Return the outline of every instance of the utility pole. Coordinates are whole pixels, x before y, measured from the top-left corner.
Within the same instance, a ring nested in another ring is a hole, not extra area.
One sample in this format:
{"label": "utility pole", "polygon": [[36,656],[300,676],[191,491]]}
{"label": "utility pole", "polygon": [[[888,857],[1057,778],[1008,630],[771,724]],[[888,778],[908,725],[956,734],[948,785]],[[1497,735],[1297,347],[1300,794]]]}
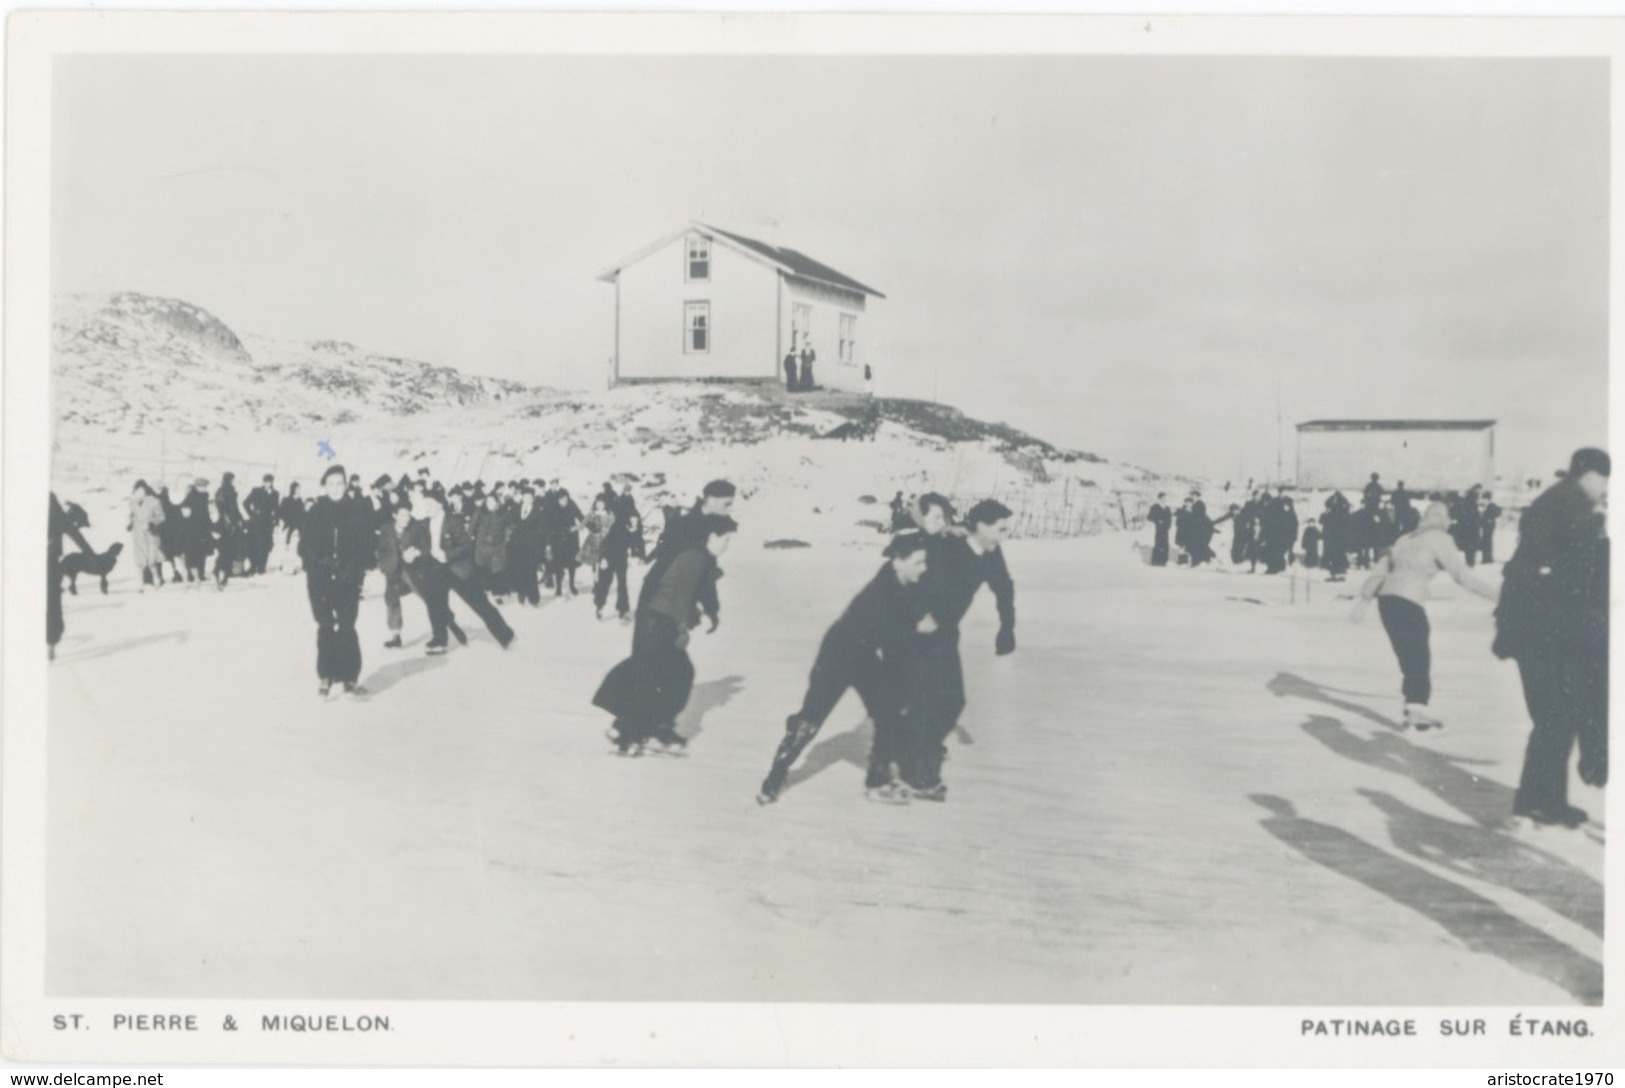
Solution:
{"label": "utility pole", "polygon": [[1282,387],[1280,374],[1278,370],[1277,377],[1277,409],[1276,413],[1277,435],[1277,466],[1276,481],[1277,487],[1284,482],[1283,458],[1282,403]]}

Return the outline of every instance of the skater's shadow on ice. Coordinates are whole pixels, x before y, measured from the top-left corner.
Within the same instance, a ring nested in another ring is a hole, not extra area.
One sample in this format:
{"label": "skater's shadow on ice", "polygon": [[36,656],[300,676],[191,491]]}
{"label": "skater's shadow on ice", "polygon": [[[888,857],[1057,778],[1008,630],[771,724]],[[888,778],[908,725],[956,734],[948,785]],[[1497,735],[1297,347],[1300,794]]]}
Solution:
{"label": "skater's shadow on ice", "polygon": [[1396,735],[1376,734],[1368,740],[1352,732],[1336,719],[1314,715],[1302,724],[1302,730],[1337,754],[1364,764],[1409,778],[1486,829],[1503,826],[1510,815],[1514,792],[1511,788],[1484,778],[1464,768],[1467,761],[1413,744]]}
{"label": "skater's shadow on ice", "polygon": [[1536,901],[1601,937],[1603,933],[1604,890],[1601,883],[1568,862],[1503,834],[1472,825],[1456,823],[1418,810],[1382,791],[1359,789],[1360,793],[1389,818],[1389,832],[1393,844],[1403,852],[1462,876],[1493,883]]}
{"label": "skater's shadow on ice", "polygon": [[1252,794],[1249,798],[1271,813],[1260,822],[1265,830],[1310,860],[1427,917],[1473,951],[1494,956],[1522,972],[1553,983],[1587,1005],[1602,1003],[1602,965],[1535,927],[1507,913],[1493,901],[1389,853],[1344,830],[1298,816],[1291,802],[1268,794]]}
{"label": "skater's shadow on ice", "polygon": [[843,762],[849,763],[861,769],[866,769],[873,735],[872,724],[866,717],[859,726],[845,733],[823,740],[808,752],[802,766],[789,775],[786,788],[791,788],[812,778],[835,764]]}
{"label": "skater's shadow on ice", "polygon": [[1337,698],[1332,694],[1355,694],[1328,688],[1293,674],[1279,673],[1266,685],[1268,690],[1278,697],[1296,697],[1324,703],[1334,707],[1365,718],[1373,723],[1397,732],[1403,729],[1400,724],[1358,704]]}
{"label": "skater's shadow on ice", "polygon": [[361,684],[371,696],[376,697],[404,680],[444,666],[448,659],[442,655],[417,658],[399,662],[379,668],[362,680]]}
{"label": "skater's shadow on ice", "polygon": [[680,734],[690,740],[703,732],[703,718],[710,711],[726,704],[744,689],[744,677],[737,675],[733,675],[695,685],[687,704],[679,716],[676,723]]}
{"label": "skater's shadow on ice", "polygon": [[87,661],[166,641],[173,641],[184,645],[188,640],[188,631],[172,631],[147,635],[119,642],[93,646],[83,651],[77,651],[70,654],[59,654],[57,660],[66,663]]}

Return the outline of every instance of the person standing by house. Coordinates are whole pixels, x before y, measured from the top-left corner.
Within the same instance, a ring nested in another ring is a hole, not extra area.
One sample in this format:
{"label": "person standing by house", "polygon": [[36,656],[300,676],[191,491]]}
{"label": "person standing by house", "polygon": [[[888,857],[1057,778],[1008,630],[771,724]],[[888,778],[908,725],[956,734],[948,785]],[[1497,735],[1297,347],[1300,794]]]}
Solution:
{"label": "person standing by house", "polygon": [[1361,587],[1353,618],[1362,619],[1372,599],[1376,599],[1379,613],[1402,672],[1403,726],[1421,731],[1444,726],[1428,709],[1432,691],[1431,678],[1430,627],[1424,605],[1432,578],[1442,570],[1465,589],[1494,602],[1500,590],[1469,571],[1450,537],[1450,513],[1446,504],[1434,502],[1423,512],[1416,532],[1400,537]]}
{"label": "person standing by house", "polygon": [[882,552],[887,561],[826,632],[818,648],[801,708],[786,719],[784,735],[756,798],[760,805],[775,803],[787,782],[788,774],[849,688],[857,691],[875,731],[864,789],[876,800],[907,800],[907,793],[893,780],[892,764],[910,767],[914,758],[903,739],[901,718],[913,675],[925,602],[918,585],[927,568],[926,535],[914,530],[895,537]]}
{"label": "person standing by house", "polygon": [[307,513],[300,543],[310,605],[317,627],[317,667],[320,695],[326,696],[335,682],[341,684],[346,695],[362,694],[358,682],[363,660],[355,627],[365,573],[375,554],[376,542],[369,512],[364,503],[347,497],[347,482],[343,466],[331,465],[321,479],[323,493]]}
{"label": "person standing by house", "polygon": [[610,670],[594,695],[593,704],[614,716],[610,737],[621,755],[639,755],[652,739],[668,750],[681,750],[687,742],[676,730],[675,721],[687,703],[693,687],[694,667],[686,652],[690,632],[701,621],[700,594],[738,526],[726,515],[700,515],[676,553],[658,562],[651,571],[635,618],[631,655]]}
{"label": "person standing by house", "polygon": [[1016,649],[1014,587],[1000,546],[1008,532],[1011,510],[995,500],[983,500],[968,510],[963,533],[947,530],[944,520],[927,509],[922,526],[927,534],[927,570],[922,581],[930,623],[921,629],[919,665],[908,700],[910,715],[909,759],[902,776],[916,799],[945,801],[947,790],[940,777],[947,736],[952,733],[967,703],[959,647],[959,626],[978,590],[985,582],[993,592],[1000,622],[994,652],[1002,657]]}
{"label": "person standing by house", "polygon": [[1520,518],[1518,547],[1503,568],[1503,589],[1496,613],[1497,633],[1492,649],[1498,658],[1516,660],[1532,727],[1512,813],[1540,823],[1574,827],[1588,821],[1588,813],[1568,802],[1569,761],[1577,741],[1580,749],[1580,780],[1598,788],[1607,782],[1609,595],[1609,545],[1603,513],[1612,461],[1604,450],[1587,448],[1576,451],[1563,478],[1536,498]]}
{"label": "person standing by house", "polygon": [[800,388],[798,376],[797,354],[793,345],[784,357],[783,364],[787,392],[795,392]]}
{"label": "person standing by house", "polygon": [[64,538],[71,539],[82,552],[92,555],[96,554],[77,525],[72,520],[54,492],[50,493],[48,523],[47,637],[48,659],[54,660],[56,648],[65,632],[65,622],[62,607],[62,575],[61,566],[64,549]]}
{"label": "person standing by house", "polygon": [[1158,493],[1156,502],[1150,507],[1146,519],[1154,527],[1154,539],[1151,551],[1150,562],[1153,566],[1162,567],[1167,565],[1169,554],[1169,532],[1172,519],[1172,512],[1164,503],[1166,493]]}
{"label": "person standing by house", "polygon": [[816,359],[816,353],[809,337],[804,336],[799,356],[800,370],[800,388],[804,391],[812,391],[816,388],[814,380],[814,363]]}

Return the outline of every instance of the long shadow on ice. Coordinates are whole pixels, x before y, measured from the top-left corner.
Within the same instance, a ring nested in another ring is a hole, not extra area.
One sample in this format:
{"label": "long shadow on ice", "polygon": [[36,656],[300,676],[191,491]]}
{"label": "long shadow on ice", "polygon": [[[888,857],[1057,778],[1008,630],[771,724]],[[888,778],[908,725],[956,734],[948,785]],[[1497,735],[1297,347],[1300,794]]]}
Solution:
{"label": "long shadow on ice", "polygon": [[1604,890],[1601,883],[1566,861],[1502,834],[1473,825],[1456,823],[1415,809],[1383,791],[1359,789],[1360,793],[1388,817],[1392,844],[1406,853],[1457,874],[1497,884],[1537,902],[1602,937],[1603,932]]}
{"label": "long shadow on ice", "polygon": [[1402,730],[1401,724],[1360,705],[1334,696],[1359,694],[1326,687],[1293,674],[1283,672],[1276,675],[1265,687],[1277,697],[1296,697],[1327,704],[1336,708],[1364,718],[1376,724],[1397,732]]}
{"label": "long shadow on ice", "polygon": [[1265,830],[1315,863],[1356,882],[1430,919],[1474,952],[1495,956],[1520,971],[1557,985],[1584,1004],[1600,1005],[1603,994],[1603,972],[1599,963],[1506,912],[1493,901],[1393,855],[1337,827],[1298,816],[1291,802],[1268,794],[1252,794],[1249,798],[1271,813],[1260,822]]}
{"label": "long shadow on ice", "polygon": [[737,675],[732,675],[720,679],[696,684],[686,706],[677,719],[678,732],[687,739],[692,739],[703,732],[703,718],[709,712],[727,703],[744,689],[744,677]]}
{"label": "long shadow on ice", "polygon": [[1502,827],[1510,816],[1514,792],[1511,788],[1482,777],[1464,768],[1468,765],[1485,765],[1481,762],[1465,760],[1414,744],[1396,735],[1381,733],[1367,739],[1352,732],[1338,720],[1323,716],[1312,716],[1301,725],[1305,732],[1339,755],[1410,779],[1485,828]]}
{"label": "long shadow on ice", "polygon": [[808,752],[801,766],[789,775],[786,788],[792,788],[843,761],[866,771],[873,734],[872,724],[866,717],[856,728],[821,741]]}
{"label": "long shadow on ice", "polygon": [[445,666],[448,659],[445,655],[419,657],[401,661],[379,668],[363,679],[361,684],[371,696],[376,696],[407,679]]}

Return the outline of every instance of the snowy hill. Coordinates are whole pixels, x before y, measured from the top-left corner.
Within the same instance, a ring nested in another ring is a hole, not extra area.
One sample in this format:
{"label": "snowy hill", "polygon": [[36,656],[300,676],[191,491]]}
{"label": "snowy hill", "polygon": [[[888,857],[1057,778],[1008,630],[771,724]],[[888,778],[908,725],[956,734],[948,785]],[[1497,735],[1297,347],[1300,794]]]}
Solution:
{"label": "snowy hill", "polygon": [[521,384],[497,379],[468,377],[449,367],[367,353],[351,343],[328,340],[298,345],[238,334],[210,313],[183,301],[123,293],[111,296],[73,296],[57,299],[53,328],[53,398],[56,419],[63,424],[83,424],[98,431],[129,434],[161,429],[178,436],[224,434],[243,429],[295,430],[315,422],[339,422],[379,415],[412,415],[436,406],[465,406],[532,392]]}
{"label": "snowy hill", "polygon": [[886,505],[893,493],[943,492],[961,504],[996,496],[1017,512],[1017,536],[1080,536],[1135,523],[1156,491],[1179,483],[1078,451],[1066,451],[1009,427],[977,421],[949,407],[924,402],[728,385],[643,385],[592,393],[561,393],[373,354],[347,343],[288,344],[236,333],[209,313],[183,302],[122,293],[109,299],[59,299],[52,380],[57,423],[53,478],[61,493],[120,505],[135,478],[172,485],[229,470],[246,482],[265,472],[313,483],[327,450],[366,479],[427,468],[443,481],[556,478],[584,498],[609,480],[632,483],[645,510],[689,502],[706,480],[721,476],[739,483],[761,533],[804,541],[870,541],[890,521]]}

